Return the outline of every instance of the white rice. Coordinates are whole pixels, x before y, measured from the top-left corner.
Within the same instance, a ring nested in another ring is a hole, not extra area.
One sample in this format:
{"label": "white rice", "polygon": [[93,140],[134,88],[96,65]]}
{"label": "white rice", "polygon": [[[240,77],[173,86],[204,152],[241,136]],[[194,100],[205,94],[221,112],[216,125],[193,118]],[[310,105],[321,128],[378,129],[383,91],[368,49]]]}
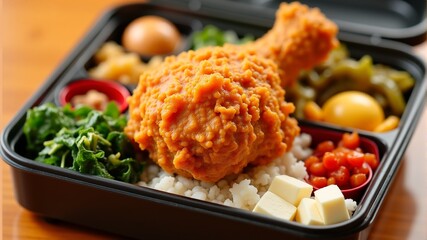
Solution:
{"label": "white rice", "polygon": [[291,151],[276,159],[268,165],[255,167],[247,172],[236,175],[228,176],[215,184],[187,178],[182,176],[167,173],[155,164],[147,166],[138,185],[156,189],[193,198],[243,209],[252,210],[261,197],[267,190],[272,181],[275,176],[285,174],[302,180],[307,174],[304,164],[301,160],[306,158],[313,152],[309,147],[311,140],[311,136],[307,134],[300,134],[295,140]]}
{"label": "white rice", "polygon": [[355,201],[351,199],[345,199],[345,201],[346,207],[348,211],[350,216],[352,216],[353,212],[356,210],[357,206],[357,205],[356,201]]}
{"label": "white rice", "polygon": [[[167,173],[155,164],[147,166],[138,185],[152,188],[197,199],[248,210],[252,210],[265,192],[267,191],[274,177],[280,175],[288,175],[296,178],[302,180],[308,175],[303,161],[312,154],[312,149],[309,148],[311,141],[311,136],[303,133],[294,139],[293,147],[291,151],[276,159],[267,165],[255,167],[246,172],[236,175],[228,176],[214,184],[192,179],[177,175]],[[355,206],[355,202],[351,200],[346,202],[350,213],[354,212]]]}

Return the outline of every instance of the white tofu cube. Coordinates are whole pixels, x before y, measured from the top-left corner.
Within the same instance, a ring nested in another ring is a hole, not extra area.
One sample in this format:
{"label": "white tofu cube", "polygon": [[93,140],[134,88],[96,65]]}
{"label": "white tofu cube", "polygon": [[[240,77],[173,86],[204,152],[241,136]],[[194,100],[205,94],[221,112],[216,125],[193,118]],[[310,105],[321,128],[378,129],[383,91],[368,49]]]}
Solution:
{"label": "white tofu cube", "polygon": [[303,198],[300,202],[300,203],[297,209],[296,217],[296,221],[306,225],[324,225],[324,221],[320,215],[317,205],[318,207],[317,201],[311,198]]}
{"label": "white tofu cube", "polygon": [[289,176],[285,175],[275,176],[268,190],[274,193],[295,206],[298,206],[301,200],[301,199],[310,197],[312,193],[313,187],[309,184],[305,182]]}
{"label": "white tofu cube", "polygon": [[284,200],[275,194],[271,192],[267,191],[261,198],[253,210],[253,212],[256,212],[283,219],[286,220],[292,221],[294,219],[297,209],[295,206]]}
{"label": "white tofu cube", "polygon": [[348,211],[346,207],[345,200],[343,195],[338,186],[334,185],[330,185],[321,189],[314,191],[315,199],[318,205],[319,212],[326,225],[337,223],[347,220],[350,218]]}

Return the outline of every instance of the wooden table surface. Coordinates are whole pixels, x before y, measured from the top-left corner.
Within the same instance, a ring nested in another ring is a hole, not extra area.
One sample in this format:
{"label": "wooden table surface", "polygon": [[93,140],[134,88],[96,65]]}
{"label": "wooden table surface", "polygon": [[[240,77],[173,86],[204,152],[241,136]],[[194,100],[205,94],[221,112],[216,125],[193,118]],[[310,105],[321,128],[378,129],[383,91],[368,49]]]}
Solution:
{"label": "wooden table surface", "polygon": [[[76,0],[3,0],[2,13],[3,20],[2,45],[3,62],[2,67],[3,77],[1,99],[1,128],[3,128],[29,98],[42,84],[87,32],[103,11],[118,4],[129,1],[117,0],[87,1]],[[370,239],[427,239],[427,105],[423,111],[422,117],[404,156],[403,163],[372,227]],[[50,223],[19,206],[14,197],[10,168],[1,160],[2,188],[2,222],[1,227],[3,239],[116,239],[119,237],[65,223]],[[416,52],[427,60],[427,43],[415,47]]]}

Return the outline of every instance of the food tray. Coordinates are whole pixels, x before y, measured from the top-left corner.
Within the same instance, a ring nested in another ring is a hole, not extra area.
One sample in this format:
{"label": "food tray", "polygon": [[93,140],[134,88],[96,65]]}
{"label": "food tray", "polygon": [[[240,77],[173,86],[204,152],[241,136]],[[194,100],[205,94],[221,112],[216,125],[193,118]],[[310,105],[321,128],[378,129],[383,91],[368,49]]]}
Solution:
{"label": "food tray", "polygon": [[[421,112],[427,90],[426,69],[424,63],[411,52],[411,48],[401,43],[384,40],[372,42],[369,37],[353,34],[341,33],[339,38],[350,50],[352,57],[359,58],[365,54],[371,55],[375,61],[409,72],[416,81],[414,88],[407,97],[407,106],[398,128],[383,134],[360,131],[361,136],[375,143],[378,147],[380,158],[380,165],[374,175],[371,183],[358,204],[358,208],[350,220],[334,225],[317,227],[301,225],[295,222],[287,222],[263,216],[247,211],[206,202],[104,178],[82,174],[72,171],[35,162],[26,152],[22,129],[28,109],[46,102],[56,102],[57,92],[70,82],[77,79],[88,78],[87,69],[90,65],[94,54],[105,41],[112,40],[119,42],[124,28],[131,20],[144,15],[158,15],[167,18],[178,26],[182,34],[188,37],[195,31],[208,24],[212,24],[223,29],[231,29],[242,35],[248,33],[259,37],[270,28],[274,20],[270,12],[252,5],[238,5],[241,11],[233,11],[237,5],[233,2],[201,1],[182,1],[165,5],[165,1],[142,3],[119,6],[105,13],[76,47],[70,55],[22,108],[2,132],[1,153],[4,160],[11,166],[16,198],[20,205],[32,212],[48,218],[61,220],[133,238],[152,238],[175,237],[189,239],[203,238],[212,239],[222,238],[228,234],[248,239],[267,238],[312,239],[366,239],[369,233],[369,227],[373,223],[400,164],[401,159],[410,140]],[[314,129],[320,129],[334,136],[338,133],[349,132],[347,129],[301,120],[300,124],[303,130],[309,132]]]}

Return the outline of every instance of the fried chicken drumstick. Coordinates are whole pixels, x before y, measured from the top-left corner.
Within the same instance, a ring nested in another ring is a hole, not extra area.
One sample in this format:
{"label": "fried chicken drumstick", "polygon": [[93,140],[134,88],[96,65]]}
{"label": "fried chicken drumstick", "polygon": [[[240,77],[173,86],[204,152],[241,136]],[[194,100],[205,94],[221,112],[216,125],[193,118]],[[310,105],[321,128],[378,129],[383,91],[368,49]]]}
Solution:
{"label": "fried chicken drumstick", "polygon": [[220,47],[209,47],[193,51],[184,52],[176,56],[167,57],[161,65],[142,74],[138,85],[129,101],[129,120],[125,132],[143,150],[148,150],[151,159],[166,171],[209,182],[215,182],[228,175],[241,172],[248,165],[267,164],[289,150],[295,137],[300,131],[296,120],[288,116],[295,110],[293,104],[285,102],[285,92],[282,88],[295,81],[300,70],[312,67],[325,59],[329,51],[338,44],[336,37],[337,29],[336,25],[324,17],[318,9],[311,9],[298,3],[282,3],[276,14],[276,21],[273,28],[263,37],[252,43],[241,46],[227,45]]}
{"label": "fried chicken drumstick", "polygon": [[328,55],[331,50],[339,45],[336,36],[338,29],[336,25],[325,17],[318,8],[311,9],[296,2],[290,4],[282,3],[279,9],[276,13],[276,19],[273,28],[262,37],[253,43],[248,44],[246,47],[255,49],[258,55],[272,60],[278,65],[282,88],[288,86],[295,82],[301,70],[306,69],[310,69],[322,62]]}

